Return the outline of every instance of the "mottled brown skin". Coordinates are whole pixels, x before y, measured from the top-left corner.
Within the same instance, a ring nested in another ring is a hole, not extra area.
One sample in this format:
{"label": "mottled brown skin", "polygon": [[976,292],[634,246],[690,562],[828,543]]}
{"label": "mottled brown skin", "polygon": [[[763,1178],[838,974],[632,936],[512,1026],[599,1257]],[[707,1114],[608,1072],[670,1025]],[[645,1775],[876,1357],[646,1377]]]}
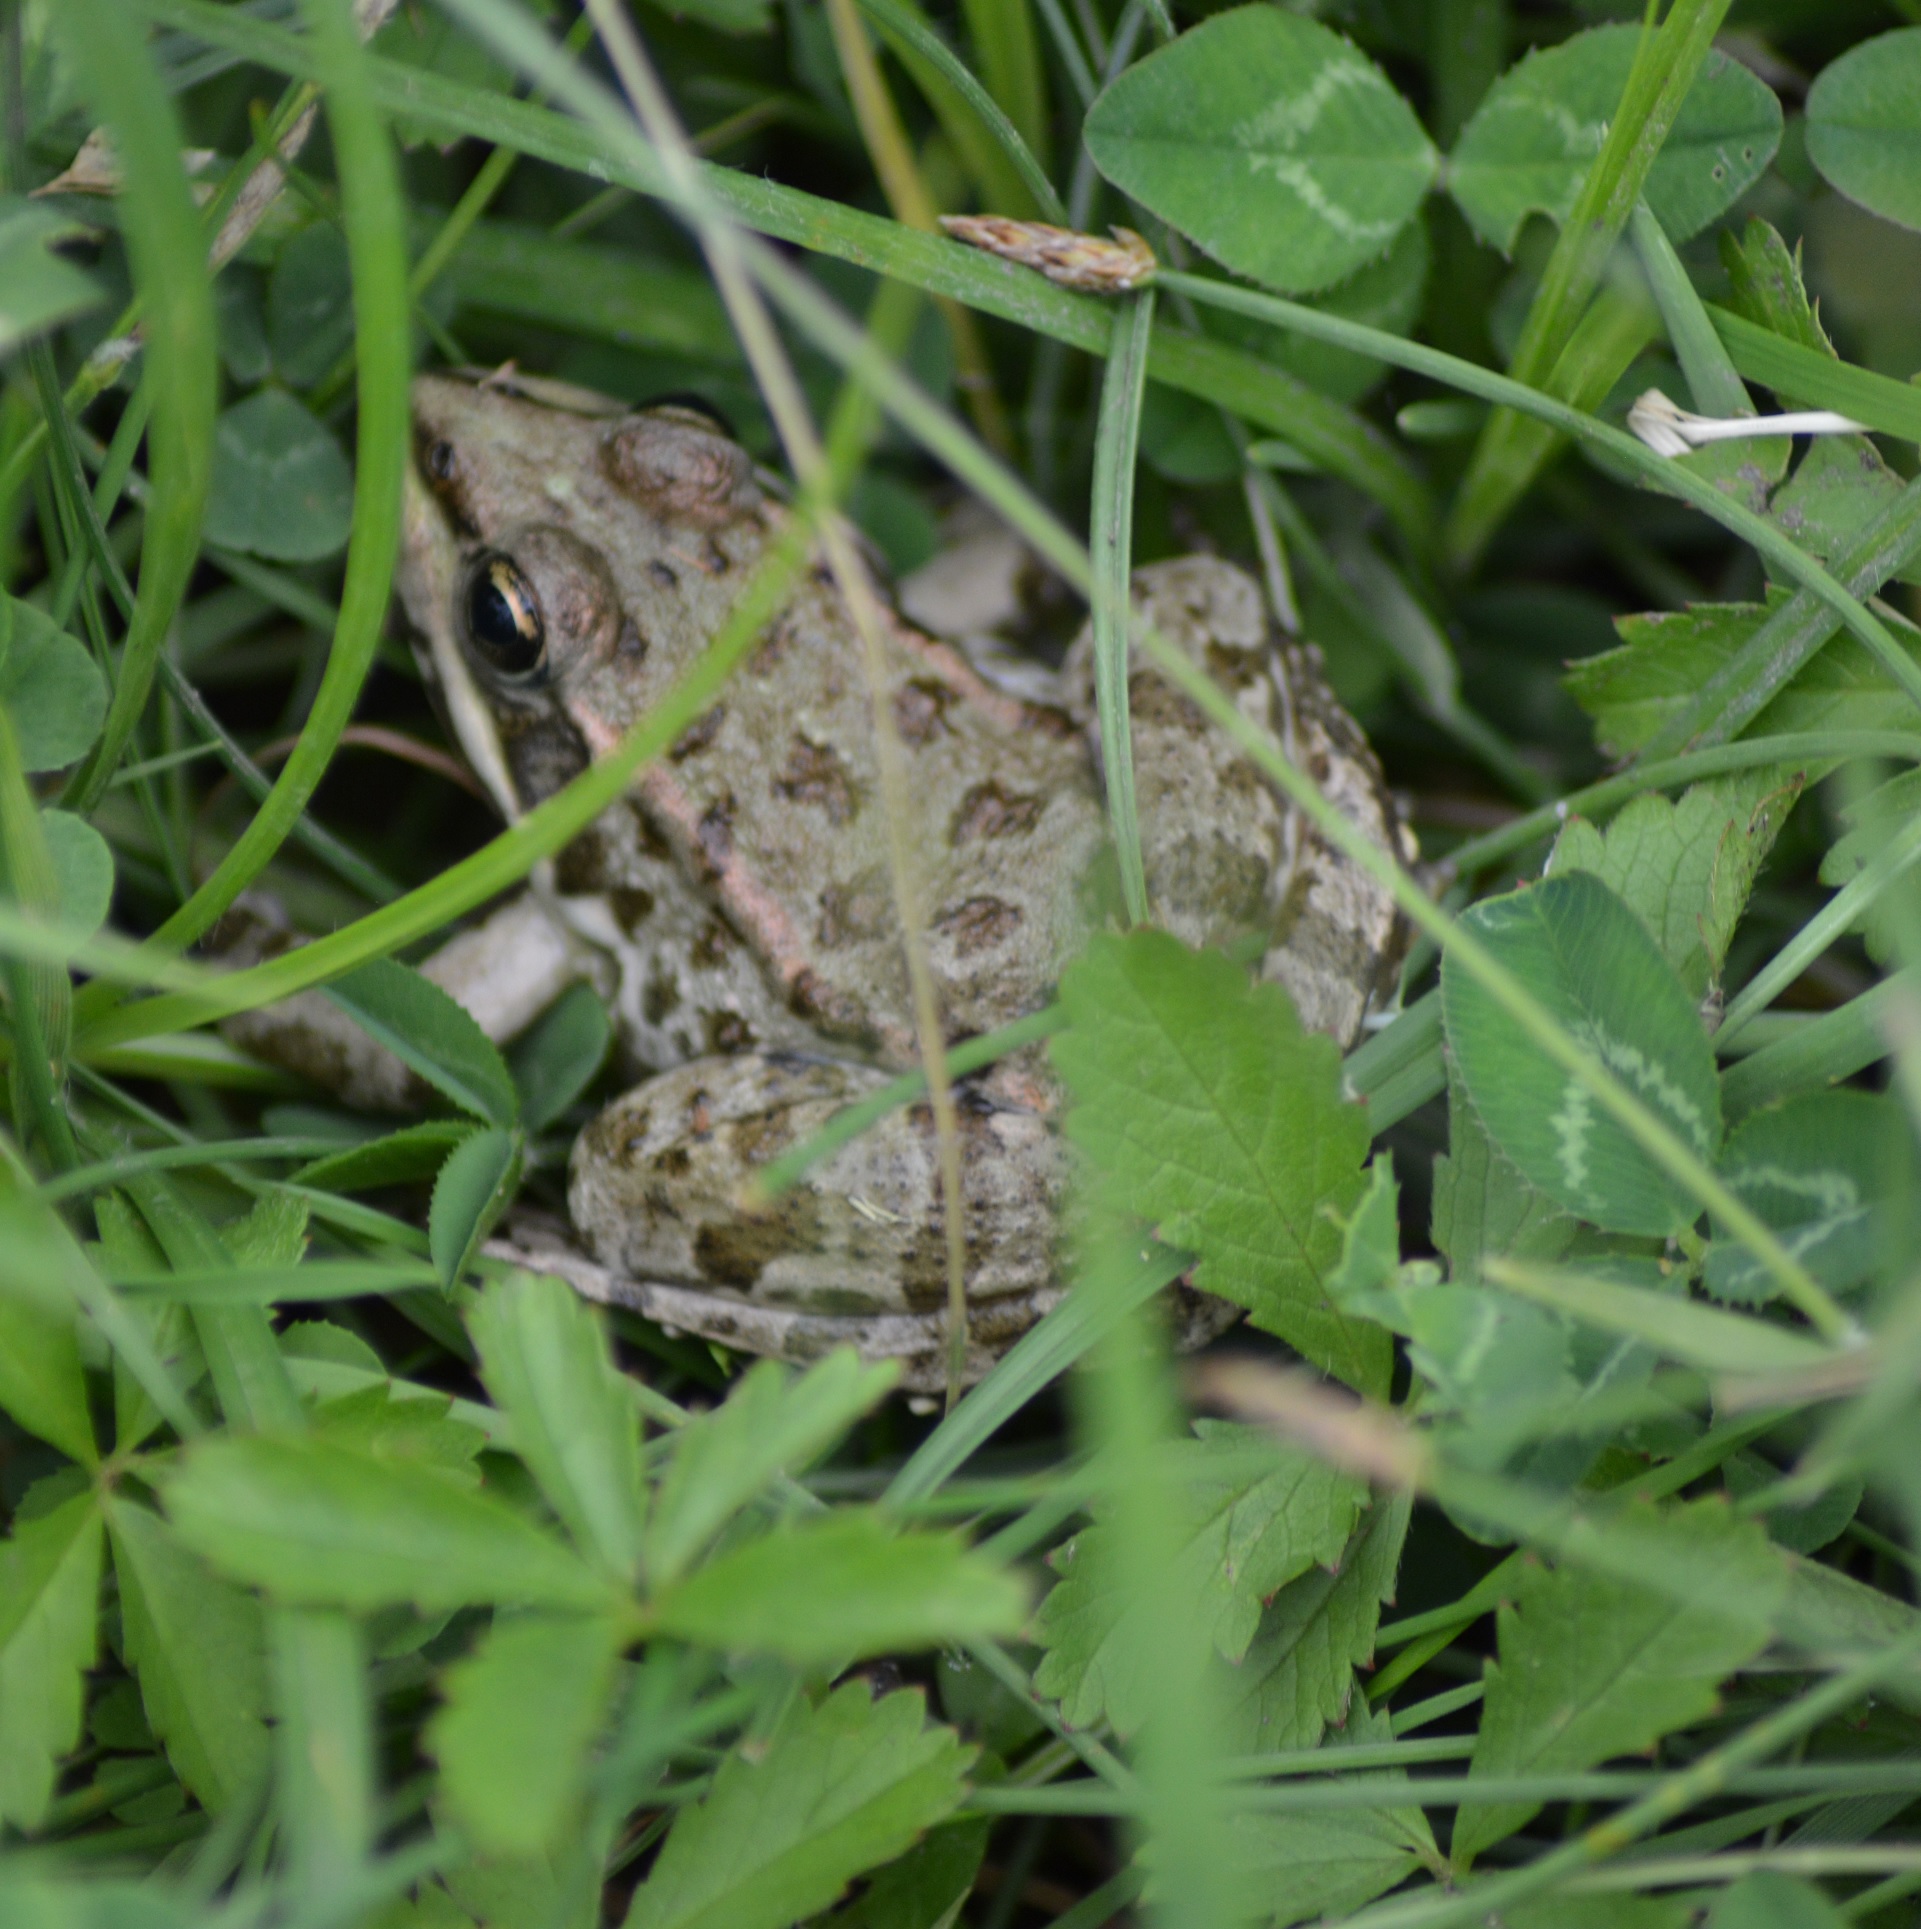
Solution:
{"label": "mottled brown skin", "polygon": [[[862,654],[831,578],[818,566],[800,585],[716,704],[554,866],[560,909],[602,957],[626,1050],[652,1076],[589,1125],[573,1156],[570,1212],[594,1259],[555,1265],[587,1288],[747,1349],[810,1357],[836,1336],[909,1361],[910,1384],[938,1383],[945,1295],[936,1157],[928,1117],[910,1108],[838,1154],[764,1218],[743,1217],[737,1201],[745,1177],[913,1057],[912,1022],[889,876]],[[703,416],[676,406],[627,414],[598,397],[432,376],[415,383],[416,440],[400,591],[471,756],[512,813],[544,798],[654,706],[725,620],[781,520],[742,450]],[[887,699],[905,753],[931,966],[950,1039],[1002,1025],[1043,1005],[1062,964],[1084,938],[1104,836],[1086,639],[1069,658],[1060,708],[1019,700],[984,681],[956,651],[894,620],[886,638]],[[1196,943],[1265,938],[1265,974],[1289,985],[1309,1022],[1350,1041],[1395,957],[1398,930],[1386,896],[1322,846],[1272,788],[1149,669],[1130,678],[1149,893],[1159,919]],[[1250,579],[1217,560],[1190,557],[1137,578],[1139,605],[1294,753],[1383,848],[1400,855],[1403,839],[1365,741],[1328,692],[1310,653],[1276,644]],[[1044,1067],[1012,1063],[974,1085],[962,1106],[972,1373],[982,1370],[1059,1295],[1054,1249],[1065,1175]],[[484,577],[540,648],[538,663],[509,666],[475,641],[474,584]],[[1179,1323],[1195,1339],[1233,1315],[1187,1296]]]}

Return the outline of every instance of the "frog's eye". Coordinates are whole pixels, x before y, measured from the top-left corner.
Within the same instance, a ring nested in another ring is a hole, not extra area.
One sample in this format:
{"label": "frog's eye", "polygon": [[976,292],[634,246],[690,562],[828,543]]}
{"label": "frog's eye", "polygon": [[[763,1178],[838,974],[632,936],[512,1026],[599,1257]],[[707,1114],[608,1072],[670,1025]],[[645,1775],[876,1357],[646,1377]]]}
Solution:
{"label": "frog's eye", "polygon": [[504,678],[527,678],[540,667],[545,654],[546,636],[538,601],[531,585],[510,559],[497,553],[481,557],[470,579],[466,605],[467,633],[474,651],[485,665]]}

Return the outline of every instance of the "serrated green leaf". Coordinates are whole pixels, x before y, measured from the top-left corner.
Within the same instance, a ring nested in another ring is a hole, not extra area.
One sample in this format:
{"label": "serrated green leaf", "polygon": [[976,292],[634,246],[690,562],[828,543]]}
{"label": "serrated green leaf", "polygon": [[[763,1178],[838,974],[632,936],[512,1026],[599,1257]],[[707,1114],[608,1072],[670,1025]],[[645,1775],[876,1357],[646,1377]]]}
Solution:
{"label": "serrated green leaf", "polygon": [[[1236,1810],[1228,1823],[1234,1876],[1248,1914],[1278,1929],[1313,1918],[1338,1919],[1389,1889],[1423,1866],[1438,1873],[1442,1861],[1422,1810],[1411,1803],[1392,1805],[1394,1796],[1409,1788],[1404,1772],[1343,1776],[1346,1785],[1379,1783],[1384,1795],[1383,1806],[1289,1815]],[[1352,1695],[1346,1722],[1323,1738],[1330,1771],[1340,1770],[1343,1749],[1393,1742],[1392,1722],[1385,1710],[1370,1710],[1363,1694]],[[1143,1858],[1153,1866],[1152,1843]]]}
{"label": "serrated green leaf", "polygon": [[0,663],[0,701],[11,715],[24,769],[30,774],[65,767],[83,754],[99,734],[108,703],[105,679],[85,645],[55,626],[43,611],[9,598],[1,615],[11,622],[11,635]]}
{"label": "serrated green leaf", "polygon": [[450,1813],[477,1848],[486,1854],[538,1854],[558,1837],[580,1799],[590,1747],[606,1720],[614,1665],[626,1637],[622,1625],[611,1618],[532,1615],[498,1620],[472,1653],[444,1674],[442,1707],[427,1728],[426,1742],[441,1767],[440,1791]]}
{"label": "serrated green leaf", "polygon": [[300,1184],[340,1192],[354,1192],[421,1179],[438,1172],[453,1149],[472,1135],[473,1128],[466,1119],[432,1119],[412,1125],[325,1156],[304,1167],[295,1175]]}
{"label": "serrated green leaf", "polygon": [[76,1307],[66,1284],[73,1255],[71,1240],[50,1209],[30,1195],[0,1193],[0,1250],[7,1262],[0,1270],[0,1405],[19,1425],[87,1467],[99,1460],[76,1330]]}
{"label": "serrated green leaf", "polygon": [[611,1360],[597,1314],[559,1280],[520,1273],[489,1284],[467,1319],[488,1390],[511,1423],[516,1450],[583,1553],[631,1582],[639,1566],[645,1509],[637,1411],[627,1382]]}
{"label": "serrated green leaf", "polygon": [[448,1098],[492,1126],[507,1128],[517,1120],[518,1096],[505,1061],[470,1014],[449,995],[419,973],[389,958],[370,962],[325,988],[325,995],[347,1012],[359,1025]]}
{"label": "serrated green leaf", "polygon": [[[1903,482],[1866,436],[1826,436],[1814,438],[1789,479],[1773,494],[1769,515],[1809,553],[1826,562],[1850,548],[1873,521],[1903,493]],[[1892,581],[1921,582],[1921,564],[1911,561],[1893,572]]]}
{"label": "serrated green leaf", "polygon": [[466,1488],[478,1487],[481,1478],[476,1456],[489,1444],[486,1433],[451,1414],[452,1401],[445,1396],[401,1395],[384,1379],[380,1383],[317,1402],[311,1413],[313,1433],[335,1444],[382,1459],[424,1466]]}
{"label": "serrated green leaf", "polygon": [[430,1204],[428,1227],[430,1255],[443,1285],[451,1288],[466,1271],[488,1230],[508,1204],[519,1181],[521,1144],[518,1130],[484,1126],[470,1133],[448,1156],[437,1177]]}
{"label": "serrated green leaf", "polygon": [[346,543],[352,519],[353,476],[345,456],[331,432],[294,397],[279,389],[264,389],[224,412],[216,422],[213,467],[205,521],[206,539],[221,546],[285,562],[312,562],[338,553]]}
{"label": "serrated green leaf", "polygon": [[1851,47],[1818,75],[1809,91],[1806,112],[1807,156],[1831,185],[1858,205],[1907,228],[1921,230],[1921,27],[1910,26],[1885,33]]}
{"label": "serrated green leaf", "polygon": [[307,1251],[311,1202],[292,1192],[276,1189],[260,1196],[246,1214],[220,1228],[221,1239],[239,1266],[283,1267],[297,1264]]}
{"label": "serrated green leaf", "polygon": [[[1731,1189],[1771,1227],[1788,1251],[1828,1289],[1842,1292],[1863,1282],[1883,1261],[1900,1257],[1891,1246],[1889,1211],[1914,1194],[1915,1170],[1905,1116],[1898,1102],[1879,1094],[1850,1090],[1808,1093],[1747,1117],[1728,1139],[1719,1170]],[[1746,1250],[1727,1240],[1718,1224],[1702,1281],[1713,1296],[1741,1304],[1761,1303],[1774,1297],[1779,1285]]]}
{"label": "serrated green leaf", "polygon": [[1791,251],[1777,230],[1760,216],[1750,216],[1740,237],[1725,229],[1720,238],[1720,255],[1730,281],[1730,307],[1743,318],[1812,351],[1834,357],[1835,353],[1814,311],[1801,274],[1799,247]]}
{"label": "serrated green leaf", "polygon": [[225,1573],[294,1603],[368,1608],[408,1602],[424,1610],[489,1601],[593,1612],[608,1606],[609,1586],[560,1542],[488,1494],[471,1492],[428,1468],[385,1459],[320,1438],[228,1438],[197,1444],[165,1486],[168,1509],[184,1541]]}
{"label": "serrated green leaf", "polygon": [[1153,1222],[1163,1241],[1198,1253],[1195,1284],[1247,1308],[1256,1324],[1281,1337],[1316,1365],[1364,1391],[1385,1392],[1392,1344],[1372,1322],[1351,1319],[1328,1302],[1324,1281],[1340,1258],[1342,1222],[1361,1197],[1368,1133],[1364,1109],[1341,1098],[1338,1053],[1329,1039],[1303,1032],[1291,1002],[1278,986],[1252,984],[1245,972],[1218,953],[1195,953],[1164,933],[1137,931],[1124,938],[1099,935],[1063,976],[1060,997],[1072,1023],[1049,1044],[1075,1098],[1065,1130],[1090,1158],[1102,1196],[1114,1211]]}
{"label": "serrated green leaf", "polygon": [[1602,831],[1583,818],[1572,817],[1557,839],[1546,866],[1548,876],[1583,871],[1598,877],[1640,917],[1690,996],[1699,1001],[1718,985],[1727,949],[1761,867],[1802,787],[1797,773],[1758,768],[1691,786],[1677,801],[1646,793],[1627,804]]}
{"label": "serrated green leaf", "polygon": [[[1482,240],[1508,253],[1530,212],[1565,221],[1619,106],[1640,39],[1640,28],[1623,24],[1593,28],[1549,49],[1532,52],[1493,84],[1447,161],[1447,187]],[[1696,234],[1735,202],[1762,175],[1780,142],[1783,115],[1773,91],[1747,68],[1719,52],[1710,52],[1648,176],[1645,199],[1676,244]]]}
{"label": "serrated green leaf", "polygon": [[986,1818],[970,1818],[932,1829],[915,1847],[870,1878],[857,1900],[834,1912],[833,1929],[953,1929],[969,1896],[974,1892],[988,1842],[990,1824]]}
{"label": "serrated green leaf", "polygon": [[658,1488],[646,1537],[646,1566],[655,1586],[672,1581],[713,1540],[723,1526],[779,1473],[801,1471],[889,1392],[898,1376],[891,1365],[867,1365],[850,1349],[839,1349],[796,1378],[772,1361],[756,1363],[738,1380],[721,1406],[691,1420],[675,1434],[672,1458]]}
{"label": "serrated green leaf", "polygon": [[1213,17],[1127,70],[1093,103],[1083,124],[1087,151],[1106,177],[1230,268],[1290,294],[1328,287],[1383,253],[1418,207],[1432,183],[1438,158],[1410,108],[1379,68],[1348,41],[1318,23],[1270,6],[1247,6]]}
{"label": "serrated green leaf", "polygon": [[[1787,1572],[1758,1523],[1736,1521],[1723,1504],[1704,1501],[1657,1515],[1650,1506],[1629,1510],[1651,1545],[1664,1542],[1701,1577],[1701,1593],[1693,1602],[1580,1567],[1524,1565],[1516,1576],[1513,1602],[1498,1615],[1498,1661],[1487,1668],[1484,1711],[1469,1774],[1501,1777],[1583,1771],[1615,1756],[1646,1751],[1668,1733],[1702,1719],[1716,1706],[1719,1683],[1768,1643]],[[1464,1804],[1457,1819],[1452,1852],[1461,1866],[1529,1821],[1540,1803]]]}
{"label": "serrated green leaf", "polygon": [[[1701,604],[1679,611],[1632,616],[1617,621],[1623,645],[1570,664],[1565,681],[1570,693],[1595,722],[1597,740],[1611,754],[1626,755],[1646,744],[1748,643],[1765,620],[1789,600],[1784,591],[1770,591],[1767,604]],[[1755,735],[1831,729],[1914,729],[1913,705],[1854,637],[1835,634],[1747,727]],[[1921,635],[1897,618],[1883,617],[1896,639],[1912,654],[1921,655]]]}
{"label": "serrated green leaf", "polygon": [[146,1509],[115,1497],[109,1500],[107,1516],[119,1586],[127,1658],[139,1680],[146,1715],[181,1780],[203,1804],[214,1811],[250,1797],[267,1776],[270,1750],[264,1718],[267,1696],[263,1619],[254,1599],[216,1578],[170,1526]]}
{"label": "serrated green leaf", "polygon": [[540,1132],[555,1123],[591,1082],[606,1056],[612,1034],[605,1006],[592,986],[577,984],[569,988],[514,1047],[510,1056],[511,1072],[519,1092],[521,1114],[528,1132]]}
{"label": "serrated green leaf", "polygon": [[1352,1697],[1354,1672],[1371,1658],[1382,1604],[1392,1598],[1412,1507],[1406,1495],[1382,1496],[1367,1512],[1333,1573],[1317,1567],[1280,1590],[1267,1605],[1254,1640],[1239,1665],[1213,1661],[1218,1701],[1224,1712],[1221,1746],[1227,1754],[1259,1754],[1318,1746],[1328,1726],[1343,1719]]}
{"label": "serrated green leaf", "polygon": [[922,1695],[903,1691],[874,1701],[865,1682],[854,1681],[832,1693],[817,1710],[799,1696],[754,1760],[734,1751],[721,1765],[709,1794],[699,1805],[682,1811],[626,1919],[625,1929],[782,1929],[830,1905],[855,1876],[894,1859],[958,1805],[964,1791],[963,1774],[971,1758],[951,1730],[927,1725]]}
{"label": "serrated green leaf", "polygon": [[56,243],[84,236],[85,227],[66,213],[16,196],[0,196],[0,325],[0,357],[68,319],[100,305],[108,297],[101,284],[75,264],[52,251]]}
{"label": "serrated green leaf", "polygon": [[723,1553],[653,1596],[652,1615],[661,1631],[723,1650],[774,1653],[804,1667],[1014,1633],[1028,1610],[1027,1591],[1019,1577],[949,1535],[901,1532],[878,1514],[850,1509],[786,1525]]}
{"label": "serrated green leaf", "polygon": [[[1368,1495],[1364,1484],[1304,1451],[1266,1439],[1253,1429],[1203,1422],[1197,1439],[1169,1443],[1170,1490],[1180,1497],[1179,1589],[1217,1652],[1230,1664],[1242,1661],[1261,1624],[1264,1603],[1312,1567],[1331,1568],[1338,1562]],[[1133,1623],[1148,1610],[1119,1587],[1105,1529],[1097,1524],[1080,1532],[1054,1562],[1061,1574],[1035,1620],[1035,1637],[1048,1652],[1034,1678],[1037,1692],[1060,1701],[1064,1719],[1079,1729],[1106,1716],[1123,1736],[1136,1731],[1152,1695],[1137,1673],[1158,1660]]]}
{"label": "serrated green leaf", "polygon": [[[1704,1159],[1716,1155],[1723,1132],[1713,1054],[1689,996],[1637,916],[1597,879],[1579,871],[1473,906],[1462,922],[1556,1019]],[[1606,1230],[1662,1236],[1693,1222],[1694,1203],[1561,1066],[1546,1058],[1485,990],[1449,957],[1442,968],[1443,1007],[1449,1045],[1480,1120],[1507,1158],[1552,1199]]]}
{"label": "serrated green leaf", "polygon": [[85,1671],[96,1661],[103,1526],[97,1496],[85,1491],[33,1519],[19,1522],[0,1550],[0,1820],[23,1832],[36,1829],[44,1818],[60,1762],[80,1741]]}

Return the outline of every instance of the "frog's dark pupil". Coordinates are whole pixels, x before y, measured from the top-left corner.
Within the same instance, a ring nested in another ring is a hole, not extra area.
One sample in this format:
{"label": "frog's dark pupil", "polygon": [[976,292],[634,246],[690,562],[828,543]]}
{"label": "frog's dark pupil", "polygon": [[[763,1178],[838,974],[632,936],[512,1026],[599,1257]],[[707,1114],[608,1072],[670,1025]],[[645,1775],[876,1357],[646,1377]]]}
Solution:
{"label": "frog's dark pupil", "polygon": [[484,557],[473,574],[468,598],[467,621],[469,636],[478,655],[498,674],[524,677],[538,667],[544,652],[544,629],[532,588],[514,565],[503,556]]}

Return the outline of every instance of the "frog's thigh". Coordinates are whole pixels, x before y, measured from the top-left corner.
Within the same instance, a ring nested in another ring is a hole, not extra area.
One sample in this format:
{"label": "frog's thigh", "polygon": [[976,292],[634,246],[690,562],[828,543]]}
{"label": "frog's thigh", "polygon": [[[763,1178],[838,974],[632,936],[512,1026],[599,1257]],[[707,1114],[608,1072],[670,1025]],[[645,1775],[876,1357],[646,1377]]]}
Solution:
{"label": "frog's thigh", "polygon": [[[581,974],[581,950],[532,892],[523,892],[447,943],[421,966],[422,973],[465,1006],[491,1040],[499,1044],[519,1034]],[[418,1104],[423,1090],[409,1068],[320,992],[305,992],[233,1019],[223,1029],[242,1048],[315,1082],[361,1110],[398,1112]],[[251,954],[233,961],[254,962]]]}
{"label": "frog's thigh", "polygon": [[[609,1106],[579,1137],[572,1158],[569,1203],[574,1224],[598,1262],[618,1273],[756,1306],[858,1322],[885,1314],[933,1315],[946,1305],[945,1250],[935,1134],[925,1105],[897,1109],[818,1166],[761,1213],[743,1210],[741,1191],[753,1171],[814,1135],[840,1110],[886,1084],[889,1075],[856,1064],[764,1054],[698,1060],[648,1080]],[[1008,1311],[1055,1284],[1057,1220],[1067,1178],[1064,1148],[1039,1114],[973,1099],[963,1103],[961,1123],[968,1295],[973,1319],[993,1322],[997,1302]]]}

